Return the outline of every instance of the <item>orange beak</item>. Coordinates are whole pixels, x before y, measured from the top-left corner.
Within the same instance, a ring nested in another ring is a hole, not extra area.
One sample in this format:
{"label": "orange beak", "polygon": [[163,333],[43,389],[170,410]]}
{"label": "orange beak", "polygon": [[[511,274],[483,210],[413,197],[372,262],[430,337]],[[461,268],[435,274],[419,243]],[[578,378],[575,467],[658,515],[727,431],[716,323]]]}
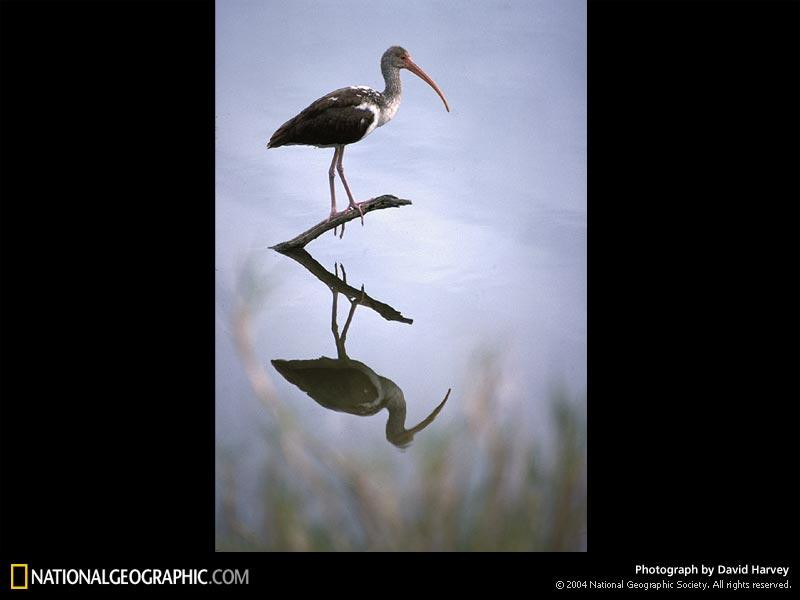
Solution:
{"label": "orange beak", "polygon": [[432,87],[442,100],[447,111],[450,112],[448,103],[442,91],[432,78],[430,77],[408,57],[405,61],[407,69],[422,79]]}

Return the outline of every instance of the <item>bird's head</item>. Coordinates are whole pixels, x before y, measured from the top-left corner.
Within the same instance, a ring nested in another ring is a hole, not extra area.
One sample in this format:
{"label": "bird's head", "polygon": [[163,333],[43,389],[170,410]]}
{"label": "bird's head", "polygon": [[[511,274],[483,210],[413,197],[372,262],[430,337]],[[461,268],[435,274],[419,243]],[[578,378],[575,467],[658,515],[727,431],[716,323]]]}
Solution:
{"label": "bird's head", "polygon": [[399,46],[391,46],[383,55],[381,61],[382,63],[397,69],[402,69],[407,67],[406,61],[410,59],[410,52]]}
{"label": "bird's head", "polygon": [[402,391],[392,382],[384,378],[379,378],[385,387],[386,401],[386,407],[389,412],[389,417],[386,424],[386,437],[389,442],[400,449],[404,449],[410,445],[415,435],[430,425],[441,411],[448,399],[451,391],[449,388],[444,398],[428,417],[410,429],[406,429],[405,425],[406,411],[406,405]]}
{"label": "bird's head", "polygon": [[407,69],[422,79],[432,87],[442,100],[447,111],[450,111],[448,103],[442,91],[432,78],[425,73],[419,66],[414,63],[409,52],[401,46],[393,46],[386,50],[382,57],[381,62],[382,69],[385,74],[390,69]]}

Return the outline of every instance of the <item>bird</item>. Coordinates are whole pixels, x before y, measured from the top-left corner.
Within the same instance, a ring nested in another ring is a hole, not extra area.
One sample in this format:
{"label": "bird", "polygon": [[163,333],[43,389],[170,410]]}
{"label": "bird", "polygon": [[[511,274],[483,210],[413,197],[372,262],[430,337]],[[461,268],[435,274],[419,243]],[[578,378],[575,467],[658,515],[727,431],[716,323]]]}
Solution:
{"label": "bird", "polygon": [[388,123],[397,113],[402,98],[401,69],[407,69],[429,84],[442,100],[447,111],[451,110],[443,92],[432,78],[412,60],[410,53],[401,46],[392,46],[385,51],[380,62],[385,88],[383,92],[364,86],[353,86],[337,89],[318,99],[278,128],[268,141],[267,148],[295,145],[307,145],[322,148],[334,148],[334,153],[328,173],[331,201],[330,220],[337,216],[334,178],[337,171],[349,199],[347,210],[358,210],[363,224],[363,212],[361,204],[355,201],[344,174],[343,157],[345,146],[362,140],[376,129]]}

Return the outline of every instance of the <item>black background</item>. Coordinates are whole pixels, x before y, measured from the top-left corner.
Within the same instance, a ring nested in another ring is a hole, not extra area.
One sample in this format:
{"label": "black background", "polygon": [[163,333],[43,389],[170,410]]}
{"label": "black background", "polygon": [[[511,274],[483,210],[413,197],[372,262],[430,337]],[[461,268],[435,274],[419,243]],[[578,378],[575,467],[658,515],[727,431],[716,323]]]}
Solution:
{"label": "black background", "polygon": [[[2,171],[0,175],[1,436],[0,571],[11,561],[51,567],[249,565],[253,585],[274,582],[276,565],[353,574],[350,555],[213,555],[214,328],[214,42],[213,3],[1,3],[0,42]],[[550,589],[558,575],[632,575],[631,565],[644,562],[739,561],[787,564],[798,548],[798,403],[800,399],[800,188],[798,3],[630,3],[589,1],[589,337],[589,553],[580,555],[402,555],[410,563],[445,560],[475,564],[474,578],[525,582],[534,589]],[[358,569],[380,577],[386,556],[362,554]],[[448,584],[464,578],[463,572],[440,576]],[[411,564],[406,585],[423,568]]]}

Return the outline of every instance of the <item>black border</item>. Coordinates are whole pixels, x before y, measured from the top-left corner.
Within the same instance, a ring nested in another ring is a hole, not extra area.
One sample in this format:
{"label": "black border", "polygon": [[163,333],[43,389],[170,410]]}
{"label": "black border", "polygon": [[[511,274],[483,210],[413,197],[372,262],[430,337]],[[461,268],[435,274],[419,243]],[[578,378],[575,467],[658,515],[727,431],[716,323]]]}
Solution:
{"label": "black border", "polygon": [[[0,57],[2,120],[0,336],[3,357],[0,378],[0,577],[10,561],[82,566],[157,564],[251,566],[254,585],[270,585],[276,565],[331,573],[349,566],[350,556],[213,555],[213,3],[199,1],[180,3],[1,3]],[[796,554],[798,535],[798,365],[800,361],[798,162],[798,4],[793,2],[589,2],[589,553],[576,555],[448,555],[447,560],[472,567],[475,579],[489,572],[547,591],[558,576],[631,574],[633,564],[645,561],[786,561]],[[358,559],[378,572],[386,557],[375,555]],[[409,568],[432,556],[402,555]]]}
{"label": "black border", "polygon": [[60,556],[164,553],[213,550],[213,341],[214,223],[213,2],[184,3],[4,2],[0,5],[2,89],[2,322],[0,333],[2,348],[2,504],[0,508],[1,556],[17,562],[46,553]]}
{"label": "black border", "polygon": [[799,135],[798,3],[758,3],[590,2],[589,19],[589,551],[663,558],[688,556],[779,557],[798,550],[797,444],[800,344],[798,145]]}

